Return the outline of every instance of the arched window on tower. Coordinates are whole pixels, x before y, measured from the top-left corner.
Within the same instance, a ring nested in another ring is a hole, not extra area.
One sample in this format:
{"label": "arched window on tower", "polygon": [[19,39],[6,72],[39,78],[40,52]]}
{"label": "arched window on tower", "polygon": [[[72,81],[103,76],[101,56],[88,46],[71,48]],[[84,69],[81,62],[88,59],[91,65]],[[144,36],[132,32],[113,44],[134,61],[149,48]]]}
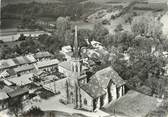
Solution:
{"label": "arched window on tower", "polygon": [[85,97],[84,102],[84,104],[87,105],[87,101]]}
{"label": "arched window on tower", "polygon": [[76,72],[78,72],[78,66],[76,64]]}
{"label": "arched window on tower", "polygon": [[74,65],[72,65],[72,70],[74,73]]}

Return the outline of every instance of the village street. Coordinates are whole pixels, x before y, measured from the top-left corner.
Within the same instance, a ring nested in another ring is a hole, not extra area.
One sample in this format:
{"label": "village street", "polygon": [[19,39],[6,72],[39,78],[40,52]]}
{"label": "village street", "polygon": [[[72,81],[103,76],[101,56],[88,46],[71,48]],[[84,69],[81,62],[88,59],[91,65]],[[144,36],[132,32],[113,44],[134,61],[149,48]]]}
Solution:
{"label": "village street", "polygon": [[61,95],[56,95],[46,100],[41,100],[41,102],[35,102],[27,104],[25,108],[26,110],[30,108],[32,106],[36,106],[40,107],[43,111],[59,111],[69,113],[69,114],[78,113],[91,117],[108,117],[109,115],[109,114],[100,110],[97,110],[97,112],[91,112],[80,110],[73,109],[73,105],[65,105],[59,102],[60,96]]}

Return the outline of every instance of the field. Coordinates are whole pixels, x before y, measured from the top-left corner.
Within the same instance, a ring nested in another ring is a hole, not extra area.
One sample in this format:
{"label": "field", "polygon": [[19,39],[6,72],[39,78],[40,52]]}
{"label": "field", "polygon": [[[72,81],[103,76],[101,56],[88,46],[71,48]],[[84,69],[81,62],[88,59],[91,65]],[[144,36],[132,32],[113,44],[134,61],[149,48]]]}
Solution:
{"label": "field", "polygon": [[1,29],[11,29],[15,28],[20,24],[20,20],[16,19],[4,19],[2,20]]}
{"label": "field", "polygon": [[[2,4],[1,2],[2,6],[7,6],[5,5],[12,4],[25,3],[29,3],[35,1],[35,2],[48,3],[56,3],[60,0],[2,0]],[[87,0],[90,2],[103,3],[112,2],[110,3],[115,2],[126,2],[139,1],[143,1],[141,0]],[[155,0],[151,0],[149,1],[153,1]]]}

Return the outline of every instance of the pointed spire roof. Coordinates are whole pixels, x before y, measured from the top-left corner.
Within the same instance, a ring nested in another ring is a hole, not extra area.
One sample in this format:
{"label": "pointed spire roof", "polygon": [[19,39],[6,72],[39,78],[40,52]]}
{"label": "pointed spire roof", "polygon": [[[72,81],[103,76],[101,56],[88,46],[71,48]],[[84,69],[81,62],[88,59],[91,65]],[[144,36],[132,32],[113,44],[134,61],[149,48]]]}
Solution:
{"label": "pointed spire roof", "polygon": [[75,35],[73,49],[73,57],[78,58],[79,58],[79,48],[78,44],[77,31],[77,29],[78,31],[77,26],[75,26]]}

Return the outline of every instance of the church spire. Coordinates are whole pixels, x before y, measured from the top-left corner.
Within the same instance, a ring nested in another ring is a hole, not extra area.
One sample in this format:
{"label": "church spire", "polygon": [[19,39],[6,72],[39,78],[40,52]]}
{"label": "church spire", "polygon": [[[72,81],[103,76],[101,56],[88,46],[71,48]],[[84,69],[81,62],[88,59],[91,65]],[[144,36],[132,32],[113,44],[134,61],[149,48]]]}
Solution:
{"label": "church spire", "polygon": [[80,57],[79,56],[79,49],[78,44],[77,31],[77,26],[75,26],[75,36],[73,48],[73,56],[76,58]]}

